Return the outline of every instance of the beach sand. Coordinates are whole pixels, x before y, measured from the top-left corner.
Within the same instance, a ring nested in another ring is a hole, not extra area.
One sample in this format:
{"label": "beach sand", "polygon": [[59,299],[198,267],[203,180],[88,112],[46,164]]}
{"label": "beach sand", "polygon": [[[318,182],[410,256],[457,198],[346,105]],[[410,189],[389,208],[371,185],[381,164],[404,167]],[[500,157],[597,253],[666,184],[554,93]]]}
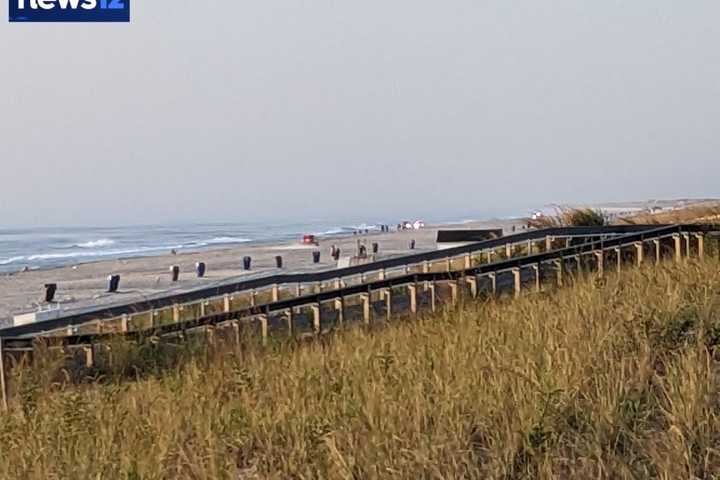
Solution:
{"label": "beach sand", "polygon": [[[451,225],[437,225],[414,231],[397,231],[321,238],[319,247],[301,245],[301,241],[258,245],[245,244],[234,247],[191,253],[169,254],[158,256],[102,261],[50,269],[0,275],[0,326],[10,326],[14,315],[36,311],[44,294],[44,283],[58,283],[58,289],[53,306],[68,310],[128,302],[141,299],[146,296],[164,292],[179,291],[211,285],[222,280],[246,276],[276,273],[280,271],[275,266],[275,255],[282,255],[285,272],[321,270],[336,268],[336,264],[330,256],[330,249],[333,244],[340,248],[343,256],[355,254],[358,241],[365,242],[369,253],[373,242],[379,243],[379,259],[412,253],[409,247],[410,239],[416,239],[416,252],[435,250],[437,231],[443,229],[501,228],[510,233],[513,226],[520,227],[526,220],[493,220]],[[107,294],[107,277],[111,274],[121,275],[119,293]],[[197,278],[195,274],[195,262],[206,262],[207,268],[206,278]],[[181,268],[180,280],[174,284],[171,280],[170,268],[173,264]],[[243,256],[252,256],[252,268],[249,272],[242,269]],[[316,250],[321,251],[321,262],[313,265],[311,253]]]}

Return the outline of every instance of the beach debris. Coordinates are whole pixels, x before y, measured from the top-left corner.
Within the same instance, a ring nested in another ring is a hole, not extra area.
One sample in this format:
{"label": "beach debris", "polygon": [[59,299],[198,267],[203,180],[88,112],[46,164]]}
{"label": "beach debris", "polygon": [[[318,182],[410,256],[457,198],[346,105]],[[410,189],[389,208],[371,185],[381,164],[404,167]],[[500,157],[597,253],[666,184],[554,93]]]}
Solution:
{"label": "beach debris", "polygon": [[109,275],[108,278],[108,285],[107,292],[110,293],[116,293],[119,287],[120,279],[120,275]]}
{"label": "beach debris", "polygon": [[198,278],[202,278],[205,276],[206,270],[206,264],[203,262],[197,262],[195,265],[196,273]]}
{"label": "beach debris", "polygon": [[179,280],[180,268],[179,266],[175,265],[174,265],[170,267],[170,269],[172,282],[176,282]]}
{"label": "beach debris", "polygon": [[243,259],[243,266],[244,270],[250,270],[251,268],[251,262],[252,260],[250,256],[245,256]]}
{"label": "beach debris", "polygon": [[44,284],[45,291],[44,300],[45,303],[52,303],[54,299],[55,295],[57,291],[57,284],[55,283]]}
{"label": "beach debris", "polygon": [[321,252],[319,251],[313,251],[313,263],[317,264],[318,263],[320,262],[321,254]]}
{"label": "beach debris", "polygon": [[279,269],[283,268],[283,257],[279,255],[275,257],[276,265],[277,268]]}

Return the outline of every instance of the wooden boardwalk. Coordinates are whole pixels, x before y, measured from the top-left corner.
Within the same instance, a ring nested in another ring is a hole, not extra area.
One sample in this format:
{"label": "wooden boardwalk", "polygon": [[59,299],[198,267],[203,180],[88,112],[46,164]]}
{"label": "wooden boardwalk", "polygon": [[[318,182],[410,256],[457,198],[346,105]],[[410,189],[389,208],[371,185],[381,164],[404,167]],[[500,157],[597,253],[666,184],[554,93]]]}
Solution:
{"label": "wooden boardwalk", "polygon": [[647,261],[658,262],[668,259],[678,261],[691,256],[704,257],[707,237],[717,241],[720,225],[649,225],[643,226],[556,228],[532,231],[454,248],[394,258],[356,267],[298,274],[274,275],[168,296],[163,296],[132,304],[121,305],[49,321],[0,330],[0,388],[6,392],[3,358],[8,355],[34,351],[38,339],[49,339],[53,347],[84,349],[88,366],[93,365],[96,346],[122,336],[131,341],[141,341],[147,337],[181,336],[200,331],[212,342],[217,329],[227,330],[239,342],[240,329],[251,325],[265,344],[271,334],[296,335],[318,335],[351,320],[367,324],[388,320],[399,311],[414,315],[422,309],[435,310],[440,302],[456,303],[462,294],[471,298],[507,292],[517,296],[525,289],[538,290],[549,281],[561,286],[566,275],[582,270],[594,270],[601,274],[607,269],[630,263],[639,265]]}

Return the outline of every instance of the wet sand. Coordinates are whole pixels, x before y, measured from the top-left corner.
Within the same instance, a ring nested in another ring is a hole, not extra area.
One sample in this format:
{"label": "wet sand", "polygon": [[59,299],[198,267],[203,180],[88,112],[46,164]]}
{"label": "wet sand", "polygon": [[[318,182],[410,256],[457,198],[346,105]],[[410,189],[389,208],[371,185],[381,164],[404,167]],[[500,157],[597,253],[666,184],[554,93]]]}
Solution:
{"label": "wet sand", "polygon": [[[369,252],[373,242],[379,243],[379,259],[411,253],[409,246],[411,238],[416,240],[416,252],[435,250],[437,231],[441,229],[502,228],[507,234],[516,226],[524,224],[524,220],[488,220],[456,225],[437,225],[414,231],[400,231],[320,238],[319,247],[302,245],[300,241],[258,245],[242,245],[235,247],[192,253],[171,254],[140,258],[101,261],[51,269],[0,275],[0,326],[10,326],[14,315],[36,311],[40,305],[46,283],[58,283],[58,289],[53,307],[68,310],[135,301],[149,295],[208,286],[224,280],[246,276],[276,273],[275,256],[282,255],[285,272],[324,270],[338,267],[329,254],[333,244],[340,248],[343,256],[356,254],[358,241],[365,243]],[[111,274],[120,274],[121,280],[119,291],[113,294],[107,293],[107,277]],[[205,262],[208,268],[205,278],[197,278],[195,274],[195,262]],[[174,284],[171,280],[170,268],[173,264],[181,268],[180,280]],[[252,256],[252,268],[249,272],[242,269],[243,256]],[[313,264],[312,251],[321,251],[321,263]]]}

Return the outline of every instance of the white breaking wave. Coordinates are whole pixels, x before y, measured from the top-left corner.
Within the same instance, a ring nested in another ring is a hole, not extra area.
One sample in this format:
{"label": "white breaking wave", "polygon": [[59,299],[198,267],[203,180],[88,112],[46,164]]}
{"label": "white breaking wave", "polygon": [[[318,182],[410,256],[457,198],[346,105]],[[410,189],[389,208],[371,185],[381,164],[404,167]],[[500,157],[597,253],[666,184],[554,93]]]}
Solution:
{"label": "white breaking wave", "polygon": [[380,230],[380,227],[377,225],[372,225],[363,224],[355,226],[339,227],[330,229],[322,232],[317,232],[313,234],[323,236],[330,236],[344,234],[351,234],[355,231],[364,231],[362,230],[375,231]]}
{"label": "white breaking wave", "polygon": [[114,245],[115,241],[111,239],[98,239],[100,240],[90,241],[74,245],[74,247],[81,248],[95,248],[109,246]]}
{"label": "white breaking wave", "polygon": [[248,238],[234,237],[216,237],[209,240],[199,243],[204,245],[227,244],[240,243],[244,243],[252,241],[252,240]]}
{"label": "white breaking wave", "polygon": [[9,265],[9,264],[21,261],[25,259],[25,257],[21,256],[15,256],[17,257],[13,257],[5,259],[0,259],[0,265]]}
{"label": "white breaking wave", "polygon": [[[244,243],[252,241],[252,239],[236,237],[217,237],[201,242],[192,242],[187,244],[140,247],[134,248],[103,250],[90,250],[59,253],[45,253],[23,256],[17,256],[5,259],[0,259],[0,265],[8,265],[16,263],[83,258],[114,257],[147,253],[197,248],[214,245]],[[111,240],[104,239],[102,240],[75,245],[79,248],[86,248],[108,246],[116,243]]]}

